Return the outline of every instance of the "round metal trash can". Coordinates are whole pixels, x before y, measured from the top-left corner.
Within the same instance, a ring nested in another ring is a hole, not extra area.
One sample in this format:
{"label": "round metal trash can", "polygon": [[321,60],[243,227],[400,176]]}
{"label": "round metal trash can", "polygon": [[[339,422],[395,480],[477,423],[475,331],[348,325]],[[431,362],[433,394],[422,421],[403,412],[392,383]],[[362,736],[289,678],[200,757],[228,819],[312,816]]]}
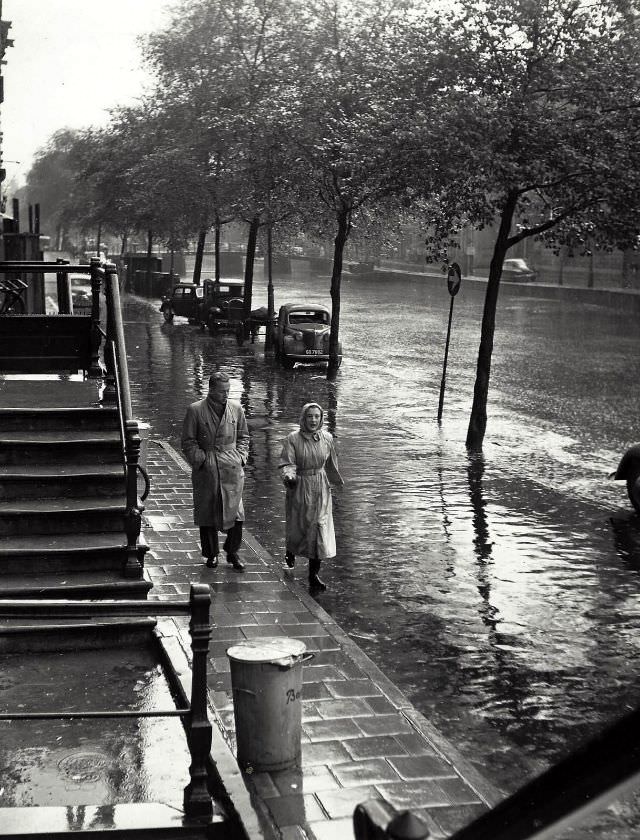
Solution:
{"label": "round metal trash can", "polygon": [[300,758],[301,744],[301,713],[302,663],[314,656],[307,652],[304,642],[285,637],[268,637],[249,640],[235,645],[226,650],[230,663],[237,745],[237,759],[240,766],[258,771],[281,770],[295,765]]}

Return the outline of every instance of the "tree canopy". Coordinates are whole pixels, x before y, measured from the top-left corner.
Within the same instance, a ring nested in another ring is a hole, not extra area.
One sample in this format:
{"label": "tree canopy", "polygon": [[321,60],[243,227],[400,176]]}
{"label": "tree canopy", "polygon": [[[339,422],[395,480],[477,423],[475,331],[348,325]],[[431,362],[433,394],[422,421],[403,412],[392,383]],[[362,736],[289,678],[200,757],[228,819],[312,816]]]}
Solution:
{"label": "tree canopy", "polygon": [[[333,309],[331,355],[336,360],[340,312],[340,282],[344,249],[353,230],[362,238],[405,217],[421,218],[431,252],[440,257],[461,225],[495,226],[495,244],[486,294],[473,405],[467,438],[470,449],[482,447],[501,269],[507,252],[526,237],[537,237],[553,248],[626,247],[636,243],[640,220],[638,201],[640,146],[639,0],[458,0],[454,4],[407,0],[181,0],[167,29],[147,37],[144,54],[155,75],[155,87],[141,107],[116,111],[107,129],[54,138],[33,172],[34,183],[59,154],[75,161],[75,193],[96,221],[122,231],[153,228],[167,242],[178,243],[196,234],[202,244],[207,230],[235,218],[249,223],[248,273],[259,226],[283,225],[335,240],[331,286]],[[60,218],[72,211],[60,205]]]}

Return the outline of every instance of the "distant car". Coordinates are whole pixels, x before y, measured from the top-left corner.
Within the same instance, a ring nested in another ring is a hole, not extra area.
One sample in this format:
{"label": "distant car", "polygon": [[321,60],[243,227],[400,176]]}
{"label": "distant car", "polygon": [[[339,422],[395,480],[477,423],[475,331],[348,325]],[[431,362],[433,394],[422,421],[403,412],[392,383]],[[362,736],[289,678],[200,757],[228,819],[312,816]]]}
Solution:
{"label": "distant car", "polygon": [[69,279],[73,311],[74,314],[79,314],[86,315],[91,313],[92,305],[92,295],[90,275],[81,273],[69,273]]}
{"label": "distant car", "polygon": [[532,282],[536,280],[537,274],[535,270],[531,269],[525,260],[521,258],[510,258],[504,260],[502,272],[502,279],[514,282]]}
{"label": "distant car", "polygon": [[166,322],[172,322],[175,315],[186,317],[192,323],[198,322],[200,315],[201,305],[204,298],[204,294],[203,287],[194,283],[182,282],[174,286],[171,292],[163,297],[160,308]]}
{"label": "distant car", "polygon": [[[329,343],[331,320],[331,314],[326,306],[315,304],[287,303],[280,307],[277,323],[273,326],[273,341],[275,353],[284,367],[293,368],[296,362],[306,363],[329,362]],[[338,352],[338,366],[342,361],[342,347],[339,343]]]}

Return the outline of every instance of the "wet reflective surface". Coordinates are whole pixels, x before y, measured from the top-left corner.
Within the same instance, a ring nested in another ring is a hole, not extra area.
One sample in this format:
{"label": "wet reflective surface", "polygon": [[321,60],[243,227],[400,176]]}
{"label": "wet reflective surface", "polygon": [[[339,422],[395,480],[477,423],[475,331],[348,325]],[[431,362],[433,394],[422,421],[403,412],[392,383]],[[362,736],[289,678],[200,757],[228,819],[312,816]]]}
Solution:
{"label": "wet reflective surface", "polygon": [[[94,825],[113,827],[114,811],[108,808],[118,802],[146,802],[181,803],[183,787],[188,783],[190,759],[180,718],[128,719],[0,721],[0,807],[67,806],[68,828],[85,828],[85,810],[76,810],[73,806],[102,805],[91,817]],[[139,647],[109,649],[5,655],[0,656],[0,710],[6,713],[50,711],[151,710],[176,708],[165,677],[151,652]]]}
{"label": "wet reflective surface", "polygon": [[[164,325],[156,301],[128,298],[125,306],[126,332],[136,416],[152,423],[152,436],[166,437],[177,449],[185,406],[206,393],[206,377],[219,365],[232,374],[232,395],[242,400],[250,420],[252,440],[245,495],[248,527],[276,557],[284,553],[284,493],[275,470],[282,438],[296,426],[301,405],[313,399],[328,409],[328,429],[335,433],[345,487],[333,495],[339,557],[322,572],[331,588],[317,599],[426,716],[495,783],[508,791],[636,704],[640,695],[640,523],[628,504],[624,487],[607,479],[625,448],[639,439],[640,330],[637,316],[587,304],[530,298],[503,288],[498,316],[484,457],[469,459],[464,445],[474,380],[484,288],[466,283],[455,301],[444,416],[441,428],[436,421],[449,303],[446,290],[425,281],[380,283],[353,278],[344,282],[341,320],[344,360],[335,383],[327,383],[322,366],[284,370],[263,354],[263,340],[239,348],[232,335],[214,338],[179,319]],[[328,279],[275,281],[276,306],[288,301],[329,303]],[[253,306],[266,304],[266,294],[258,287]]]}

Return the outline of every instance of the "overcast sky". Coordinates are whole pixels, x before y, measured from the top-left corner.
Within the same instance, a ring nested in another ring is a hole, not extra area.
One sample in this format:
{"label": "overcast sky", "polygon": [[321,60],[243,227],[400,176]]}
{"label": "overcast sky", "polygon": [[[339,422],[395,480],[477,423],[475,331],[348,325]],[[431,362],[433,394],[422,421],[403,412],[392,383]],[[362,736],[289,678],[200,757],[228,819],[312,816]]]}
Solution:
{"label": "overcast sky", "polygon": [[118,104],[129,104],[142,94],[145,78],[136,37],[158,28],[167,22],[165,0],[3,0],[2,18],[12,23],[9,35],[15,43],[5,54],[5,100],[2,106],[3,154],[8,179],[18,177],[21,181],[36,152],[57,129],[68,126],[74,128],[104,123],[108,108]]}

